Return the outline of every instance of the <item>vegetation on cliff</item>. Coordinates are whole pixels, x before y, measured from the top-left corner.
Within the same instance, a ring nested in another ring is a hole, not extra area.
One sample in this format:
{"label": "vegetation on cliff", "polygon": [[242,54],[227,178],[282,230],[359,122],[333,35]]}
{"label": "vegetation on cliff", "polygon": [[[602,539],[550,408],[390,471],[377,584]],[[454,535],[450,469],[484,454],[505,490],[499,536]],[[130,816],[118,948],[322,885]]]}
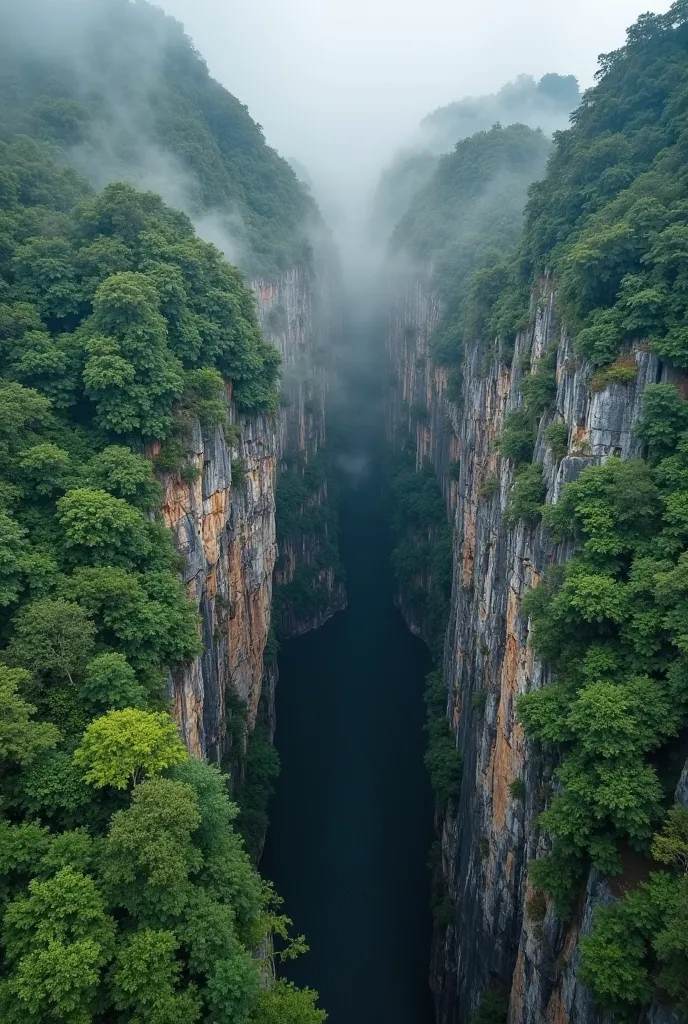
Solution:
{"label": "vegetation on cliff", "polygon": [[558,913],[570,914],[578,887],[590,864],[623,882],[628,848],[647,856],[647,873],[665,863],[675,866],[673,872],[656,871],[621,904],[600,914],[595,932],[583,945],[583,977],[605,1006],[623,1015],[651,997],[654,981],[687,1009],[688,956],[681,936],[685,928],[686,885],[681,840],[684,810],[670,810],[664,828],[665,838],[653,838],[671,803],[685,755],[681,738],[688,723],[688,666],[685,649],[685,567],[688,530],[684,513],[688,491],[688,407],[672,384],[648,385],[639,434],[648,443],[649,461],[611,459],[602,466],[588,468],[564,490],[558,504],[545,507],[544,519],[557,538],[575,537],[579,550],[565,565],[551,570],[545,582],[526,596],[523,612],[531,617],[534,649],[553,670],[555,682],[520,699],[517,711],[528,735],[539,740],[558,759],[558,789],[539,821],[554,838],[553,854],[531,865],[532,881],[553,896]]}
{"label": "vegetation on cliff", "polygon": [[[4,1020],[87,1024],[91,1021],[192,1022],[226,1019],[242,1024],[322,1024],[313,993],[281,983],[269,987],[274,962],[265,935],[289,931],[275,895],[255,872],[238,833],[226,775],[187,756],[167,701],[167,674],[201,652],[198,616],[179,579],[180,560],[159,514],[161,487],[144,452],[161,445],[160,465],[178,469],[185,434],[193,420],[208,431],[226,423],[228,389],[240,410],[269,412],[277,407],[278,355],[262,338],[251,293],[217,249],[197,237],[187,216],[127,184],[109,184],[97,195],[85,179],[63,165],[71,147],[111,128],[103,106],[130,86],[136,94],[136,55],[166,20],[150,7],[113,1],[98,5],[87,25],[100,85],[82,104],[73,91],[68,50],[28,58],[3,10],[3,99],[0,150],[0,763],[3,797],[0,821],[0,1016]],[[183,104],[185,86],[221,121],[235,111],[238,128],[226,140],[252,132],[218,169],[217,189],[238,187],[269,166],[290,180],[241,106],[216,87],[182,35],[171,27],[167,93],[160,93],[159,125],[173,134],[182,126],[200,141],[186,152],[201,172],[208,121]],[[243,195],[254,238],[274,257],[291,227],[260,205],[257,177]],[[259,186],[272,196],[280,191],[268,175]],[[286,941],[286,954],[297,953],[304,944]],[[261,236],[261,216],[272,233]]]}
{"label": "vegetation on cliff", "polygon": [[407,452],[390,455],[387,471],[393,501],[392,524],[392,564],[405,611],[428,644],[436,660],[441,661],[450,605],[452,560],[452,530],[448,523],[444,500],[432,466],[429,461],[417,472],[413,453]]}
{"label": "vegetation on cliff", "polygon": [[495,297],[504,287],[504,257],[519,240],[528,185],[543,172],[552,143],[541,132],[516,123],[504,129],[499,125],[459,142],[453,152],[441,158],[436,171],[427,185],[417,193],[411,206],[392,236],[392,252],[429,270],[431,287],[442,301],[442,316],[431,337],[431,352],[436,363],[449,366],[455,374],[459,373],[466,344],[479,336],[483,327],[476,312],[476,294],[481,296],[486,285],[495,298],[499,315],[504,301]]}

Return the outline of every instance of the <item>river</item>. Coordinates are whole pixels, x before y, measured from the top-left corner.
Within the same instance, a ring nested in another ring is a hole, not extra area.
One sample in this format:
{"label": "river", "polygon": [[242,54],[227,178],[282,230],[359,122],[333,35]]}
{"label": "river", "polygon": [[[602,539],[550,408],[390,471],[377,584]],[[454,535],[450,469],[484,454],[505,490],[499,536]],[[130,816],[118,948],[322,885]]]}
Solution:
{"label": "river", "polygon": [[428,978],[431,930],[428,854],[432,839],[432,797],[423,761],[425,743],[423,682],[431,661],[423,643],[410,634],[393,602],[388,509],[376,454],[380,425],[370,374],[363,381],[359,365],[350,384],[358,390],[347,412],[353,425],[344,433],[345,465],[356,470],[341,474],[341,551],[347,578],[349,606],[318,631],[286,643],[280,652],[276,743],[283,766],[270,811],[270,825],[261,871],[274,881],[297,931],[305,934],[311,950],[284,971],[296,983],[318,989],[331,1024],[429,1024],[432,1017]]}

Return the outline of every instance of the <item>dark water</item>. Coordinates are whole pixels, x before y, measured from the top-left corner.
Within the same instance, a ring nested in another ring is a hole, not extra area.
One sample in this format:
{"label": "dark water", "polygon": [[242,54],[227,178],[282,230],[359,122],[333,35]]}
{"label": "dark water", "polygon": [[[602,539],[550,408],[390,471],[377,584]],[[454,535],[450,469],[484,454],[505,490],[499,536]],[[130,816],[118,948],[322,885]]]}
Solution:
{"label": "dark water", "polygon": [[[410,635],[392,602],[388,520],[378,467],[373,460],[362,480],[343,479],[341,510],[341,549],[347,576],[349,608],[317,632],[286,643],[280,655],[276,741],[283,767],[270,813],[271,824],[261,870],[274,881],[298,932],[304,932],[312,950],[285,970],[294,982],[318,989],[331,1024],[429,1024],[432,1018],[427,979],[431,928],[427,860],[432,837],[432,799],[423,763],[424,731],[423,679],[429,668],[429,656],[422,642]],[[357,437],[349,434],[349,444],[358,448],[375,425],[358,419]]]}

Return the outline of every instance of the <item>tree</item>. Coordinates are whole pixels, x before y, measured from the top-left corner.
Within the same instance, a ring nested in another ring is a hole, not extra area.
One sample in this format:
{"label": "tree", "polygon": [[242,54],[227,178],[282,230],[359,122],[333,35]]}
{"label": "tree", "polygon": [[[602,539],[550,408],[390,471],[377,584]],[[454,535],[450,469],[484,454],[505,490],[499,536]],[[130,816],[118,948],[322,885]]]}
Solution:
{"label": "tree", "polygon": [[57,517],[64,530],[66,546],[71,557],[78,562],[88,561],[97,564],[121,564],[132,568],[145,562],[151,551],[152,546],[146,521],[141,512],[126,501],[104,491],[87,488],[79,488],[69,492],[57,502]]}
{"label": "tree", "polygon": [[192,838],[201,820],[193,788],[187,784],[158,776],[142,783],[133,791],[130,807],[113,814],[104,854],[103,878],[113,904],[124,908],[138,920],[151,927],[166,927],[178,921],[193,895],[190,879],[202,868],[203,857]]}
{"label": "tree", "polygon": [[192,1024],[200,1018],[200,1000],[192,985],[180,991],[179,986],[182,966],[175,956],[180,944],[173,932],[144,928],[138,930],[122,943],[116,954],[113,975],[113,999],[116,1009],[129,1012],[139,1024]]}
{"label": "tree", "polygon": [[28,764],[41,752],[52,749],[57,743],[60,735],[56,727],[50,723],[34,721],[32,717],[36,710],[34,706],[28,703],[17,693],[18,689],[29,681],[29,673],[20,669],[11,669],[0,665],[0,758],[11,763]]}
{"label": "tree", "polygon": [[145,704],[146,690],[137,680],[135,673],[124,655],[118,652],[107,652],[97,656],[87,665],[80,691],[94,713],[101,713],[109,709],[121,709],[129,707],[140,707]]}
{"label": "tree", "polygon": [[263,990],[253,1020],[257,1024],[322,1024],[327,1018],[327,1013],[316,1007],[317,993],[309,989],[300,989],[281,979],[275,985]]}
{"label": "tree", "polygon": [[38,675],[64,675],[73,684],[73,677],[83,670],[93,650],[96,629],[92,621],[78,604],[66,601],[45,599],[33,603],[19,613],[16,622],[16,630],[8,648],[8,655],[14,664],[22,665]]}
{"label": "tree", "polygon": [[0,983],[0,1007],[8,1024],[20,1024],[21,1020],[52,1021],[61,1024],[89,1024],[95,1010],[101,972],[113,954],[115,925],[107,915],[103,899],[92,879],[65,866],[52,878],[45,881],[34,880],[30,883],[28,896],[18,897],[7,906],[3,924],[3,938],[9,973]]}
{"label": "tree", "polygon": [[98,789],[108,785],[123,790],[130,784],[135,787],[145,779],[185,760],[188,756],[180,737],[177,725],[169,715],[129,708],[122,710],[113,710],[89,724],[74,754],[74,762],[86,770],[84,778]]}
{"label": "tree", "polygon": [[137,508],[147,511],[159,503],[162,492],[161,485],[155,480],[151,463],[127,448],[113,445],[105,448],[91,459],[86,468],[89,483],[96,489],[108,492],[118,498],[125,500]]}
{"label": "tree", "polygon": [[38,495],[47,495],[65,486],[70,468],[70,460],[69,453],[52,443],[44,442],[22,451],[20,461],[21,468]]}
{"label": "tree", "polygon": [[21,592],[24,574],[25,532],[17,522],[4,512],[0,510],[0,608],[9,606],[15,602]]}

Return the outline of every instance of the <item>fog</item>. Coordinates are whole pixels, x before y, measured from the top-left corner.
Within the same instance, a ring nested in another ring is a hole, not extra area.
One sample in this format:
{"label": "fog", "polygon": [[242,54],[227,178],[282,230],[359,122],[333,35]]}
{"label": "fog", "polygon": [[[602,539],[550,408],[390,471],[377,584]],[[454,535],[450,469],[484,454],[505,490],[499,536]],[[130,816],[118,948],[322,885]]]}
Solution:
{"label": "fog", "polygon": [[[647,0],[520,0],[348,0],[158,0],[163,8],[182,22],[216,78],[248,105],[253,117],[263,125],[268,141],[287,157],[293,157],[306,168],[328,220],[340,226],[353,218],[396,149],[411,137],[423,117],[436,108],[466,96],[493,92],[523,72],[539,78],[549,72],[576,75],[583,89],[592,84],[598,55],[623,45],[626,28],[648,7]],[[663,12],[670,6],[669,0],[649,0],[652,11]]]}

